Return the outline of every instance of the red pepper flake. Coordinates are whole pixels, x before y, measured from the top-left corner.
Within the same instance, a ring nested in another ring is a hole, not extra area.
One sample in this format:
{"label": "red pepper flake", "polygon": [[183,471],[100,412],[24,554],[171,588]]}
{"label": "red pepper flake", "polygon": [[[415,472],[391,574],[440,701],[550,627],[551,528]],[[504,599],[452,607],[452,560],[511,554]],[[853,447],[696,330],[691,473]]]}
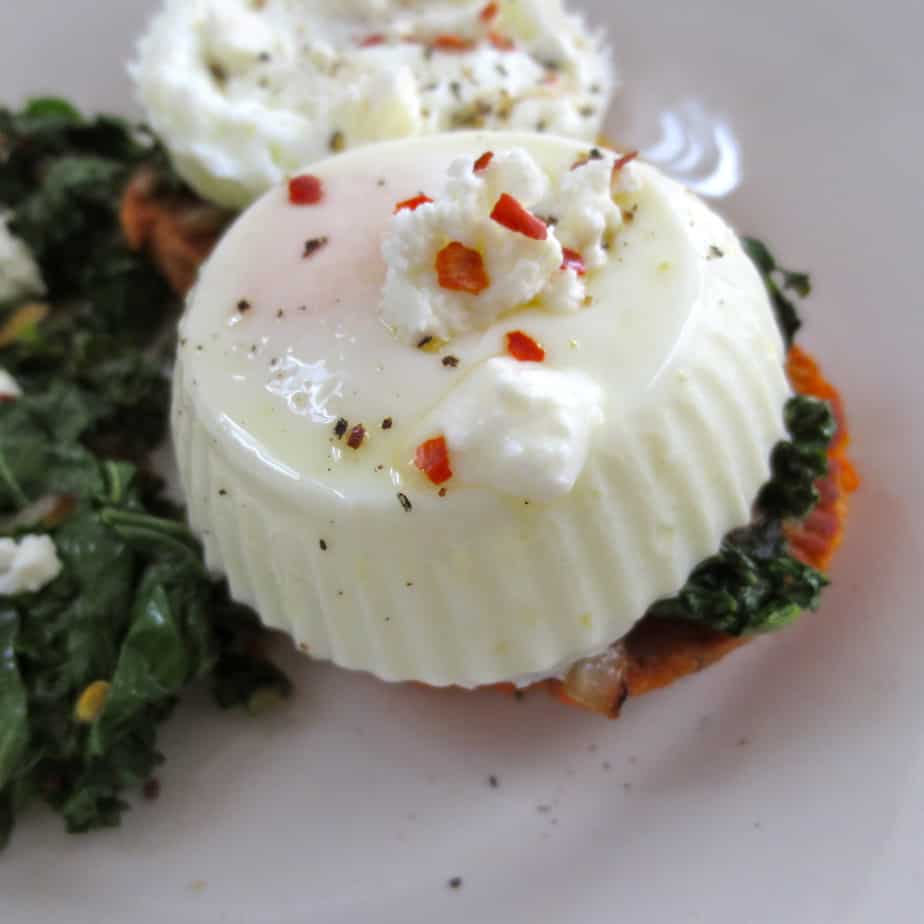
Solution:
{"label": "red pepper flake", "polygon": [[479,173],[487,169],[493,159],[494,155],[493,151],[485,151],[474,163],[472,172]]}
{"label": "red pepper flake", "polygon": [[483,258],[477,250],[468,248],[456,241],[445,246],[436,256],[436,269],[440,286],[448,290],[465,292],[477,295],[490,285],[490,280],[485,269]]}
{"label": "red pepper flake", "polygon": [[536,240],[546,240],[548,233],[547,226],[543,221],[529,212],[513,197],[505,193],[500,197],[495,205],[490,217],[503,226],[515,232]]}
{"label": "red pepper flake", "polygon": [[390,416],[383,419],[381,426],[382,426],[382,429],[387,430],[392,428],[393,424],[393,420]]}
{"label": "red pepper flake", "polygon": [[622,156],[615,161],[613,168],[613,180],[617,179],[620,172],[625,166],[639,157],[639,151],[633,151]]}
{"label": "red pepper flake", "polygon": [[366,431],[362,424],[358,424],[352,428],[347,439],[347,445],[354,450],[358,450],[362,444],[366,435]]}
{"label": "red pepper flake", "polygon": [[359,41],[359,47],[364,48],[372,47],[384,44],[386,40],[385,35],[378,33],[372,34],[364,38]]}
{"label": "red pepper flake", "polygon": [[563,261],[561,265],[562,270],[573,269],[579,277],[585,275],[586,269],[582,255],[578,252],[567,247],[563,247]]}
{"label": "red pepper flake", "polygon": [[295,205],[313,205],[319,203],[323,197],[323,185],[321,180],[315,176],[306,174],[294,177],[289,181],[289,202]]}
{"label": "red pepper flake", "polygon": [[501,51],[512,51],[515,47],[515,42],[509,37],[497,32],[491,31],[488,36],[488,40],[493,47]]}
{"label": "red pepper flake", "polygon": [[419,195],[397,203],[393,210],[395,214],[401,211],[406,210],[415,211],[419,206],[434,202],[431,198],[423,194]]}
{"label": "red pepper flake", "polygon": [[545,357],[545,351],[533,338],[521,331],[515,331],[507,333],[507,349],[511,356],[519,361],[526,362],[542,362]]}
{"label": "red pepper flake", "polygon": [[445,497],[447,494],[447,490],[445,487],[441,487],[438,493],[439,497]]}
{"label": "red pepper flake", "polygon": [[491,1],[480,12],[479,17],[482,22],[489,22],[495,18],[499,12],[499,3]]}
{"label": "red pepper flake", "polygon": [[453,34],[444,34],[436,37],[432,43],[432,47],[437,50],[447,52],[462,52],[470,50],[473,46],[473,42],[466,39],[461,36]]}
{"label": "red pepper flake", "polygon": [[416,467],[424,473],[434,485],[441,485],[452,477],[452,472],[449,462],[448,448],[444,437],[440,436],[426,441],[417,447],[414,460]]}

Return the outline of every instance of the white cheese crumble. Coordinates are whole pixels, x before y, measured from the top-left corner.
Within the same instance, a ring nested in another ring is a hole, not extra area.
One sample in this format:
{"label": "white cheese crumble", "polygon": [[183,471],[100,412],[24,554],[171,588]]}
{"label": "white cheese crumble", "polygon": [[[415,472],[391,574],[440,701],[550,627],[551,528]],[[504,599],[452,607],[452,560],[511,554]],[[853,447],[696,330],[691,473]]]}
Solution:
{"label": "white cheese crumble", "polygon": [[10,596],[38,591],[57,577],[62,568],[55,545],[49,536],[29,534],[17,540],[9,538],[0,538],[0,596]]}
{"label": "white cheese crumble", "polygon": [[[580,309],[586,294],[583,278],[572,268],[563,268],[563,246],[579,254],[588,272],[605,264],[610,238],[623,223],[622,212],[613,199],[613,185],[626,182],[620,175],[632,169],[630,164],[613,179],[613,157],[600,157],[550,180],[532,156],[521,148],[495,153],[486,168],[476,171],[474,158],[459,158],[450,165],[445,187],[435,201],[397,211],[381,249],[387,268],[380,309],[385,324],[404,342],[414,345],[427,336],[448,340],[461,333],[485,328],[517,308],[534,303],[553,312],[566,313]],[[478,294],[442,287],[436,268],[437,255],[449,242],[456,242],[479,253],[490,284]],[[545,240],[534,239],[492,219],[491,214],[503,193],[513,197],[522,207],[537,216],[556,218],[547,228]]]}
{"label": "white cheese crumble", "polygon": [[552,207],[558,220],[555,229],[556,235],[572,249],[580,253],[588,271],[598,268],[607,262],[606,244],[608,237],[617,231],[623,221],[621,210],[612,198],[613,172],[613,163],[608,157],[597,160],[592,160],[577,169],[566,172],[562,177],[558,187],[556,201]]}
{"label": "white cheese crumble", "polygon": [[5,369],[0,366],[0,398],[9,397],[16,398],[22,396],[22,391],[16,379]]}
{"label": "white cheese crumble", "polygon": [[[487,327],[501,315],[544,294],[554,274],[574,277],[568,285],[554,288],[548,307],[558,311],[577,311],[584,289],[573,270],[562,271],[563,250],[554,233],[548,233],[544,240],[534,239],[505,227],[489,216],[503,192],[514,197],[525,209],[534,206],[547,195],[548,179],[527,152],[517,149],[495,155],[488,167],[476,174],[472,157],[456,159],[449,168],[449,178],[441,195],[435,202],[400,211],[393,217],[392,232],[383,242],[382,251],[387,269],[381,304],[382,318],[402,340],[413,345],[423,337],[434,336],[445,340],[469,330]],[[476,294],[442,287],[435,269],[438,254],[448,242],[458,242],[480,254],[489,280],[488,288]]]}
{"label": "white cheese crumble", "polygon": [[38,266],[26,244],[12,233],[9,227],[10,214],[0,212],[0,302],[9,301],[26,296],[44,294],[45,288]]}
{"label": "white cheese crumble", "polygon": [[589,140],[597,138],[614,84],[613,72],[600,35],[589,32],[581,17],[566,12],[560,0],[442,0],[416,4],[395,0],[322,0],[310,3],[276,0],[167,0],[140,43],[131,71],[149,123],[166,144],[180,173],[205,197],[231,207],[241,207],[290,173],[333,151],[380,140],[468,128],[544,131]]}
{"label": "white cheese crumble", "polygon": [[576,371],[560,371],[506,357],[494,357],[481,365],[459,386],[452,391],[435,413],[435,423],[446,439],[454,475],[462,483],[489,486],[501,493],[548,502],[571,491],[586,463],[593,429],[602,421],[602,391],[588,376]]}

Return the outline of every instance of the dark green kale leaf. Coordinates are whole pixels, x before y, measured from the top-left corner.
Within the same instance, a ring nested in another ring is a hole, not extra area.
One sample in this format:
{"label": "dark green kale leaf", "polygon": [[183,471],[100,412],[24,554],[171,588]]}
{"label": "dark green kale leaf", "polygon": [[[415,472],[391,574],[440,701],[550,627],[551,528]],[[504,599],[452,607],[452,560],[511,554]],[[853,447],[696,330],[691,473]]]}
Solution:
{"label": "dark green kale leaf", "polygon": [[262,641],[264,634],[252,609],[231,600],[226,585],[217,586],[212,606],[219,615],[215,621],[215,629],[220,641],[220,653],[211,675],[213,693],[219,705],[224,708],[243,706],[251,713],[258,713],[268,705],[288,697],[292,691],[292,684],[288,677],[264,655]]}
{"label": "dark green kale leaf", "polygon": [[144,257],[131,251],[122,239],[117,219],[122,189],[141,163],[167,163],[151,136],[123,121],[107,117],[87,120],[63,100],[36,100],[19,113],[0,108],[0,203],[13,210],[12,229],[29,245],[40,266],[50,299],[56,303],[89,298],[98,328],[125,337],[130,332],[145,337],[158,322],[170,294],[166,283]]}
{"label": "dark green kale leaf", "polygon": [[[19,617],[14,609],[1,609],[0,614],[0,791],[4,790],[13,780],[29,741],[29,731],[26,688],[20,673],[16,653],[16,638],[19,627]],[[3,840],[3,821],[0,817],[0,847]]]}
{"label": "dark green kale leaf", "polygon": [[[171,176],[162,153],[147,134],[122,121],[105,117],[87,120],[61,100],[39,100],[17,113],[0,108],[0,204],[13,210],[12,229],[25,240],[38,260],[51,308],[3,340],[0,364],[18,379],[28,395],[57,385],[91,397],[93,432],[84,433],[84,444],[108,454],[137,459],[160,443],[165,435],[169,388],[160,359],[151,348],[156,335],[175,306],[169,287],[145,256],[132,251],[123,239],[119,224],[120,199],[125,184],[141,164],[157,163],[160,176]],[[0,305],[0,326],[21,315],[23,304]]]}
{"label": "dark green kale leaf", "polygon": [[815,398],[799,395],[788,400],[784,413],[784,419],[791,439],[780,443],[774,449],[771,458],[772,477],[759,494],[758,507],[764,515],[781,520],[803,518],[815,507],[819,496],[814,483],[828,472],[827,452],[836,430],[835,420],[828,403]]}
{"label": "dark green kale leaf", "polygon": [[[156,743],[156,725],[169,716],[179,695],[195,679],[212,675],[212,684],[223,689],[228,671],[217,672],[216,664],[234,662],[249,699],[218,696],[221,706],[263,702],[289,694],[290,684],[257,653],[247,650],[255,629],[255,618],[247,611],[247,621],[228,600],[226,587],[211,580],[204,569],[198,544],[182,523],[145,512],[142,480],[129,462],[98,461],[94,490],[80,497],[75,510],[50,531],[63,566],[62,573],[39,592],[8,599],[10,617],[0,623],[0,638],[12,642],[2,649],[18,674],[0,673],[0,728],[19,729],[8,741],[0,736],[4,773],[0,787],[0,816],[30,795],[42,798],[63,815],[69,831],[84,831],[116,824],[127,807],[123,792],[144,783],[163,760]],[[82,718],[74,710],[83,692],[102,680],[108,689],[99,714]],[[18,677],[27,694],[27,738],[22,740],[22,700],[13,681]]]}
{"label": "dark green kale leaf", "polygon": [[811,283],[809,274],[786,270],[778,265],[771,252],[763,242],[754,238],[744,237],[741,241],[746,252],[759,269],[769,293],[786,346],[790,347],[802,324],[796,305],[787,295],[789,291],[802,299],[811,295]]}
{"label": "dark green kale leaf", "polygon": [[0,107],[0,163],[3,167],[0,177],[0,201],[13,206],[32,191],[48,159],[70,154],[89,154],[128,163],[147,161],[149,157],[159,157],[159,151],[151,134],[145,128],[128,125],[124,120],[104,115],[88,119],[67,101],[55,97],[30,100],[22,110],[16,111]]}
{"label": "dark green kale leaf", "polygon": [[15,512],[46,495],[53,494],[81,495],[94,493],[99,487],[99,469],[91,452],[76,440],[90,430],[99,418],[101,405],[90,394],[59,381],[43,393],[28,394],[15,401],[0,402],[0,512]]}
{"label": "dark green kale leaf", "polygon": [[52,302],[88,301],[92,306],[90,330],[117,335],[127,342],[139,342],[156,327],[171,296],[167,284],[143,256],[132,251],[123,240],[117,221],[121,193],[136,164],[129,162],[119,162],[92,155],[65,155],[48,161],[39,184],[14,206],[11,229],[28,244],[40,267]]}
{"label": "dark green kale leaf", "polygon": [[716,630],[736,635],[775,631],[794,621],[803,610],[816,608],[821,590],[829,583],[824,575],[790,555],[779,521],[767,520],[731,534],[723,542],[718,554],[705,560],[695,569],[677,597],[657,603],[650,611],[654,615],[680,617],[707,624]]}
{"label": "dark green kale leaf", "polygon": [[811,397],[798,395],[788,401],[783,414],[790,439],[778,443],[771,456],[771,478],[762,488],[757,499],[754,524],[727,535],[718,554],[699,564],[677,596],[657,602],[649,611],[652,615],[687,619],[706,624],[717,630],[736,635],[774,631],[794,620],[804,609],[815,609],[827,580],[823,574],[790,555],[782,526],[788,520],[804,518],[816,505],[819,495],[814,483],[828,471],[827,451],[837,429],[829,404]]}
{"label": "dark green kale leaf", "polygon": [[182,522],[183,512],[161,495],[162,482],[148,471],[148,456],[165,435],[169,396],[162,328],[175,316],[167,285],[144,257],[129,251],[122,239],[117,216],[122,187],[138,166],[153,166],[170,190],[182,191],[149,134],[110,117],[87,119],[62,100],[39,100],[17,113],[0,108],[0,204],[14,211],[13,226],[36,253],[49,291],[47,307],[25,300],[0,306],[0,366],[15,375],[25,395],[0,404],[0,535],[43,532],[52,536],[62,567],[59,576],[38,591],[0,599],[0,849],[8,840],[17,813],[31,800],[43,800],[62,815],[70,832],[119,824],[128,791],[145,783],[163,760],[157,748],[157,725],[169,716],[180,693],[198,678],[209,678],[221,705],[254,705],[289,693],[289,681],[258,652],[258,622],[251,612],[230,602],[226,587],[207,576],[199,545]]}
{"label": "dark green kale leaf", "polygon": [[291,695],[292,685],[288,677],[271,661],[255,653],[224,651],[219,658],[212,672],[214,694],[219,705],[225,708],[244,706],[251,714],[258,714],[266,708]]}

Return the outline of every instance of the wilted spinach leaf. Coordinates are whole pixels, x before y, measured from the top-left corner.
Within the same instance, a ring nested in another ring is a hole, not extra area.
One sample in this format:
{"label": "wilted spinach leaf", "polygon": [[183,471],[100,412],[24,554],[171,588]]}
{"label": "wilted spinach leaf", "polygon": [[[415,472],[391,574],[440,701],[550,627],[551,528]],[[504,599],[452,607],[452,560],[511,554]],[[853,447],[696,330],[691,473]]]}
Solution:
{"label": "wilted spinach leaf", "polygon": [[[19,112],[0,109],[0,206],[13,210],[15,231],[33,248],[49,290],[47,305],[28,300],[0,305],[0,366],[15,375],[26,393],[16,400],[0,401],[0,535],[42,531],[52,536],[62,565],[60,576],[37,592],[0,599],[0,848],[7,842],[17,811],[30,800],[42,799],[62,815],[70,832],[117,824],[128,805],[123,794],[147,781],[163,759],[157,748],[157,725],[170,714],[179,695],[196,678],[209,677],[222,706],[289,693],[288,681],[250,647],[258,626],[252,613],[229,602],[226,589],[207,576],[198,544],[182,522],[182,511],[160,496],[160,481],[147,470],[147,456],[164,438],[170,389],[157,337],[175,314],[166,284],[144,257],[129,251],[121,237],[117,214],[122,187],[139,164],[155,164],[168,186],[178,185],[148,134],[114,118],[87,119],[62,100],[39,100]],[[229,662],[234,668],[239,695],[228,695]]]}
{"label": "wilted spinach leaf", "polygon": [[811,282],[808,273],[789,271],[779,266],[770,251],[764,243],[756,238],[745,237],[741,239],[745,250],[760,271],[770,296],[783,337],[787,347],[791,345],[802,324],[798,311],[793,301],[787,296],[787,292],[792,292],[803,299],[811,294]]}

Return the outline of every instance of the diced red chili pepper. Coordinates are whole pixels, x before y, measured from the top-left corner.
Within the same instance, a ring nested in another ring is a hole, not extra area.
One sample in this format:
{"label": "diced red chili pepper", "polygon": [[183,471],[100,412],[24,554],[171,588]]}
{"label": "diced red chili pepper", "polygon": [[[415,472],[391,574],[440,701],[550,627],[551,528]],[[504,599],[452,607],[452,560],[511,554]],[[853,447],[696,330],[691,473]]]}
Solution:
{"label": "diced red chili pepper", "polygon": [[377,46],[385,43],[386,39],[384,35],[377,33],[368,36],[359,41],[359,46],[365,48]]}
{"label": "diced red chili pepper", "polygon": [[513,197],[505,193],[497,201],[491,214],[492,219],[507,228],[535,240],[545,240],[549,234],[546,224],[528,211]]}
{"label": "diced red chili pepper", "polygon": [[476,173],[481,172],[487,168],[493,159],[494,155],[493,151],[487,151],[480,156],[475,162],[472,170]]}
{"label": "diced red chili pepper", "polygon": [[572,269],[580,276],[586,275],[586,267],[582,255],[578,252],[567,247],[563,247],[563,261],[561,265],[562,270]]}
{"label": "diced red chili pepper", "polygon": [[497,49],[501,51],[512,51],[515,47],[515,42],[509,37],[500,33],[492,31],[488,36],[488,41]]}
{"label": "diced red chili pepper", "polygon": [[479,294],[491,284],[481,255],[478,251],[466,247],[459,242],[452,242],[439,251],[436,258],[436,269],[440,286],[445,289],[473,294]]}
{"label": "diced red chili pepper", "polygon": [[413,211],[422,205],[433,202],[431,198],[423,194],[411,198],[398,203],[394,208],[395,214],[403,210],[409,210]]}
{"label": "diced red chili pepper", "polygon": [[533,338],[521,331],[515,331],[507,333],[507,349],[511,356],[519,361],[528,362],[542,362],[545,357],[545,351]]}
{"label": "diced red chili pepper", "polygon": [[437,50],[447,52],[462,52],[470,50],[473,46],[472,42],[458,35],[452,34],[444,34],[436,37],[432,43],[432,47]]}
{"label": "diced red chili pepper", "polygon": [[417,447],[415,454],[415,466],[426,475],[433,484],[438,485],[448,481],[453,475],[449,460],[448,448],[444,437],[440,436],[428,440]]}
{"label": "diced red chili pepper", "polygon": [[639,151],[633,151],[622,156],[615,161],[613,168],[613,179],[615,180],[620,172],[625,166],[639,157]]}
{"label": "diced red chili pepper", "polygon": [[499,12],[499,3],[491,1],[480,12],[479,17],[482,22],[489,22],[497,16]]}
{"label": "diced red chili pepper", "polygon": [[323,197],[323,185],[321,180],[315,176],[306,174],[294,177],[289,181],[289,201],[296,205],[311,205],[319,203]]}

